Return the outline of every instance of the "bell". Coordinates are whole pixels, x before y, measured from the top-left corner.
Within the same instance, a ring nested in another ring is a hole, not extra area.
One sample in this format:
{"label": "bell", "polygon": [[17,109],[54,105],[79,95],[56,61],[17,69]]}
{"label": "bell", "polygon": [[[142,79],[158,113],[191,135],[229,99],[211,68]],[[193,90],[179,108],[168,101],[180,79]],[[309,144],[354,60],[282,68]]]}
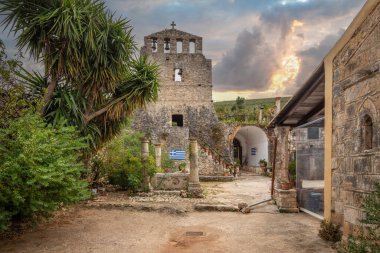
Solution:
{"label": "bell", "polygon": [[152,49],[155,50],[157,49],[157,42],[158,41],[154,40],[152,42]]}
{"label": "bell", "polygon": [[165,50],[170,50],[169,43],[169,42],[167,39],[165,42]]}

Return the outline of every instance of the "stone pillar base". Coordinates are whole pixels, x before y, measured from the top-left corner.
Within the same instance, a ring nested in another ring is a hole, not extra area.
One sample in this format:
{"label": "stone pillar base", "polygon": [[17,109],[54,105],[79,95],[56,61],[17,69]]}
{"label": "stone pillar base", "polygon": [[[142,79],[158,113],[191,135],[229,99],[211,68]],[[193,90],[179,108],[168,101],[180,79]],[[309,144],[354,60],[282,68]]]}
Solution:
{"label": "stone pillar base", "polygon": [[202,198],[203,196],[203,190],[201,189],[201,185],[198,183],[190,183],[189,181],[188,188],[188,197],[195,198]]}
{"label": "stone pillar base", "polygon": [[275,193],[274,196],[275,200],[280,212],[285,213],[298,213],[299,209],[297,203],[297,193],[295,189],[285,190],[279,189],[275,189]]}

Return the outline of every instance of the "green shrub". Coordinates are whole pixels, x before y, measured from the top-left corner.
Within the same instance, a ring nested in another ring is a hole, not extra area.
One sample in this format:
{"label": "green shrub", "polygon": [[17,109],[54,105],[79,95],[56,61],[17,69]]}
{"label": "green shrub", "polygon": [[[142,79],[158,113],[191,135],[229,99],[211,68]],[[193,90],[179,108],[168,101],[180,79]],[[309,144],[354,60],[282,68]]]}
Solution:
{"label": "green shrub", "polygon": [[85,148],[83,140],[78,137],[74,127],[48,127],[38,115],[27,114],[11,122],[8,128],[0,129],[0,230],[4,231],[13,222],[28,220],[33,220],[37,217],[48,214],[63,204],[83,200],[89,196],[86,182],[79,179],[84,168],[83,164],[78,161],[81,149]]}
{"label": "green shrub", "polygon": [[353,253],[380,253],[380,184],[376,184],[376,190],[368,195],[363,204],[363,208],[365,213],[365,217],[362,221],[363,225],[357,236],[353,237],[349,237],[348,242],[346,249],[346,252]]}
{"label": "green shrub", "polygon": [[162,153],[162,158],[161,165],[163,172],[172,172],[176,171],[176,166],[173,160],[170,159],[169,153],[165,152]]}
{"label": "green shrub", "polygon": [[337,242],[340,241],[341,237],[340,227],[339,226],[327,221],[323,220],[320,225],[319,236],[323,239],[327,241],[333,242]]}
{"label": "green shrub", "polygon": [[[115,185],[124,190],[136,191],[140,188],[142,181],[141,145],[140,139],[142,134],[132,132],[127,130],[121,134],[109,143],[104,150],[102,155],[103,165],[103,173],[108,179],[110,184]],[[153,176],[156,170],[154,154],[154,150],[151,145],[148,160],[148,172],[149,176]]]}
{"label": "green shrub", "polygon": [[264,159],[260,159],[259,162],[260,166],[262,163],[266,168],[267,164],[267,161]]}
{"label": "green shrub", "polygon": [[296,161],[294,160],[295,161],[290,161],[288,166],[289,176],[290,180],[296,180]]}

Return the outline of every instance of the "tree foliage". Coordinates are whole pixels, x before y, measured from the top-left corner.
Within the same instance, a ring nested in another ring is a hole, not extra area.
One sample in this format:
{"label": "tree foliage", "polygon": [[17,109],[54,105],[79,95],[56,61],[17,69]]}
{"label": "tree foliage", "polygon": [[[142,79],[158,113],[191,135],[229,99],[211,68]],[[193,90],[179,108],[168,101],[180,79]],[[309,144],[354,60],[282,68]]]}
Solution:
{"label": "tree foliage", "polygon": [[158,66],[149,63],[145,57],[136,58],[134,53],[136,49],[131,33],[132,29],[127,20],[122,18],[116,18],[114,14],[108,11],[103,2],[94,0],[35,0],[31,1],[13,0],[0,0],[0,13],[6,17],[2,23],[10,27],[12,31],[18,34],[17,44],[20,49],[25,49],[37,61],[41,61],[45,69],[45,73],[41,75],[37,73],[27,73],[20,75],[28,87],[33,90],[35,95],[44,97],[43,113],[48,121],[55,125],[64,121],[68,124],[77,126],[83,134],[92,136],[92,146],[95,150],[106,140],[118,133],[126,117],[130,115],[134,109],[141,107],[157,98],[158,86]]}
{"label": "tree foliage", "polygon": [[17,59],[9,59],[6,53],[6,49],[4,43],[0,39],[0,128],[4,128],[8,127],[10,121],[19,117],[23,115],[34,105],[33,101],[29,99],[25,91],[25,87],[24,87],[17,82],[17,76],[14,74],[20,71],[20,61]]}
{"label": "tree foliage", "polygon": [[6,229],[12,221],[22,221],[26,219],[33,219],[41,215],[46,215],[64,203],[69,203],[88,198],[87,183],[79,179],[85,166],[79,161],[80,150],[86,146],[73,127],[67,127],[46,125],[41,117],[31,114],[27,114],[10,123],[8,128],[0,129],[0,231]]}
{"label": "tree foliage", "polygon": [[[141,142],[140,138],[144,135],[137,133],[135,133],[129,130],[126,130],[116,138],[106,145],[104,149],[101,153],[101,157],[103,170],[103,175],[108,179],[110,183],[119,187],[124,190],[136,191],[140,188],[143,179],[142,176],[141,147]],[[154,152],[153,146],[150,149],[148,160],[148,175],[153,176],[156,171]]]}
{"label": "tree foliage", "polygon": [[[272,119],[274,115],[275,109],[274,99],[258,99],[256,103],[255,100],[247,100],[242,97],[237,97],[235,101],[229,101],[219,102],[215,103],[215,107],[218,117],[225,123],[255,124],[265,126]],[[259,115],[261,109],[262,111],[262,119],[263,120],[259,121]]]}

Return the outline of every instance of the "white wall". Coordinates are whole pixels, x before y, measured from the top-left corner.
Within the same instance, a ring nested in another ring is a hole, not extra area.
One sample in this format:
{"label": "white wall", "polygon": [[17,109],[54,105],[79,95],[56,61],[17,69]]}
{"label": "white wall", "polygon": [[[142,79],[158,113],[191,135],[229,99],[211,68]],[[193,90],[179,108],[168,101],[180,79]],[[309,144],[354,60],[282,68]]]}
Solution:
{"label": "white wall", "polygon": [[[248,166],[259,166],[259,160],[264,159],[268,162],[268,139],[264,131],[258,127],[252,126],[245,126],[240,129],[236,135],[235,138],[239,140],[242,146],[243,158],[243,162],[248,156]],[[256,155],[251,155],[251,149],[256,147]]]}

